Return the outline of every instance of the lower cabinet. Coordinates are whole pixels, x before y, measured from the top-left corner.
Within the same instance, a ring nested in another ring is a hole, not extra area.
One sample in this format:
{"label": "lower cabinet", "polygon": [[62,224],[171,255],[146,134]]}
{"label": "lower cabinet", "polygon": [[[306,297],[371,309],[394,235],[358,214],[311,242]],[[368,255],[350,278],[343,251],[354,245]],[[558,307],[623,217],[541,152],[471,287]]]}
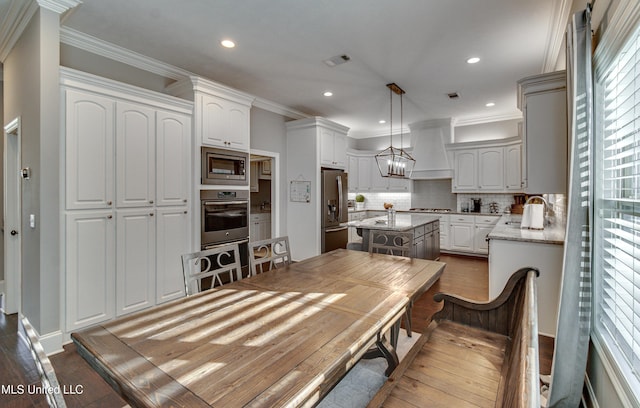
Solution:
{"label": "lower cabinet", "polygon": [[185,287],[182,269],[181,255],[190,251],[190,239],[189,226],[191,222],[186,207],[168,207],[156,209],[156,248],[157,252],[156,263],[156,304],[162,303],[185,296]]}
{"label": "lower cabinet", "polygon": [[484,255],[489,254],[489,248],[487,236],[491,231],[499,220],[499,216],[488,215],[484,216],[478,215],[465,215],[451,214],[449,228],[449,244],[447,250],[455,252],[460,252]]}
{"label": "lower cabinet", "polygon": [[66,215],[66,328],[68,332],[111,319],[115,317],[115,225],[116,221],[111,210],[71,213]]}
{"label": "lower cabinet", "polygon": [[186,207],[151,207],[134,209],[87,211],[72,211],[66,214],[65,260],[66,264],[66,330],[70,332],[161,303],[181,297],[185,295],[181,259],[181,255],[190,251],[189,215]]}
{"label": "lower cabinet", "polygon": [[250,219],[250,241],[257,241],[271,238],[271,229],[272,225],[271,220],[271,213],[261,213],[259,214],[251,214]]}
{"label": "lower cabinet", "polygon": [[143,208],[132,210],[116,210],[117,217],[116,230],[117,236],[116,243],[116,315],[119,316],[149,307],[155,304],[155,279],[156,247],[155,243],[156,225],[153,208]]}

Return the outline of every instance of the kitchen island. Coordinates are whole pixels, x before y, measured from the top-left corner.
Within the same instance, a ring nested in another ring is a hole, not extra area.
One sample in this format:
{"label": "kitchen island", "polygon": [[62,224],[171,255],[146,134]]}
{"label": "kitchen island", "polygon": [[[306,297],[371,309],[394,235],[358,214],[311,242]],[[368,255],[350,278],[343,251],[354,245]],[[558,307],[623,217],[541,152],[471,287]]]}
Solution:
{"label": "kitchen island", "polygon": [[399,232],[413,232],[414,236],[414,249],[411,257],[426,259],[434,260],[439,258],[440,254],[439,218],[436,216],[412,213],[395,213],[395,221],[390,222],[387,215],[355,221],[350,221],[345,225],[356,229],[358,235],[362,237],[362,245],[360,249],[368,252],[369,235],[371,230],[375,230]]}
{"label": "kitchen island", "polygon": [[542,230],[520,229],[521,215],[506,215],[501,217],[499,221],[494,228],[488,235],[489,243],[489,299],[493,299],[500,294],[511,274],[520,268],[529,266],[538,268],[540,272],[537,283],[539,333],[551,337],[555,337],[561,285],[565,232],[565,226],[562,220],[547,226]]}

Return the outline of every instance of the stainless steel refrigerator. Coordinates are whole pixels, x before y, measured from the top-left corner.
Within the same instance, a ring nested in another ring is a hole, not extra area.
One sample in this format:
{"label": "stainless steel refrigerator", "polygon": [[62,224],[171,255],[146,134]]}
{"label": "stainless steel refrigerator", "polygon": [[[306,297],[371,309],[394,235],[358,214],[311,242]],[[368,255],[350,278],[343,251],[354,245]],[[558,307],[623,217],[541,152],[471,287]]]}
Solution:
{"label": "stainless steel refrigerator", "polygon": [[348,178],[346,172],[339,170],[332,170],[324,169],[322,172],[322,186],[321,209],[322,213],[321,218],[322,222],[321,231],[322,236],[321,241],[321,252],[324,253],[339,248],[346,248],[348,240],[348,227],[339,225],[348,221],[347,197],[348,189]]}

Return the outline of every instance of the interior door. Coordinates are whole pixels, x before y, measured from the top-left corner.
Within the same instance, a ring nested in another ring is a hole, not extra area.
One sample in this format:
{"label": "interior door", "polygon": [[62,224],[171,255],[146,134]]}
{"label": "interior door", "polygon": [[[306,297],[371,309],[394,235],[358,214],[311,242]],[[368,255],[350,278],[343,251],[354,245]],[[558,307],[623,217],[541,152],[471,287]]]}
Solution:
{"label": "interior door", "polygon": [[4,140],[4,175],[3,179],[4,185],[3,213],[4,219],[3,232],[4,248],[4,287],[3,291],[5,295],[4,310],[5,314],[12,314],[21,311],[21,227],[20,223],[21,215],[20,151],[21,147],[20,134],[20,121],[18,117],[5,127]]}

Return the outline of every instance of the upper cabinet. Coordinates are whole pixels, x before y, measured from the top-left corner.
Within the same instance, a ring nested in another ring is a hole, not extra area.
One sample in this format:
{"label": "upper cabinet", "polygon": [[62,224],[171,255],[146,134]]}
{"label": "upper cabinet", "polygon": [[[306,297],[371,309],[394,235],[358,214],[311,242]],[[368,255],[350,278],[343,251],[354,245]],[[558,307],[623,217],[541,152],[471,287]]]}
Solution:
{"label": "upper cabinet", "polygon": [[67,182],[66,189],[66,207],[70,209],[91,209],[110,208],[113,204],[114,190],[114,144],[115,101],[111,98],[84,91],[68,89],[65,93],[65,119],[66,135],[65,152],[66,158],[65,162]]}
{"label": "upper cabinet", "polygon": [[347,145],[345,132],[324,128],[320,129],[320,146],[321,164],[323,167],[327,167],[339,169],[346,169],[347,165],[347,158],[346,149]]}
{"label": "upper cabinet", "polygon": [[454,171],[451,190],[455,193],[459,192],[480,193],[494,193],[522,191],[520,175],[520,162],[521,143],[518,137],[482,142],[472,142],[447,145],[447,149],[452,153]]}
{"label": "upper cabinet", "polygon": [[518,98],[519,108],[523,111],[524,121],[522,132],[522,179],[524,191],[530,193],[565,193],[567,189],[567,147],[568,139],[567,116],[566,83],[566,71],[560,71],[524,78],[518,82]]}
{"label": "upper cabinet", "polygon": [[378,168],[373,152],[363,151],[352,151],[348,154],[349,190],[351,192],[411,192],[413,184],[411,179],[406,179],[382,177]]}
{"label": "upper cabinet", "polygon": [[249,151],[249,119],[250,105],[245,105],[228,100],[217,96],[206,94],[200,94],[196,100],[196,107],[200,121],[196,120],[196,125],[201,137],[202,144],[212,146],[245,151]]}
{"label": "upper cabinet", "polygon": [[196,76],[171,84],[166,90],[170,94],[194,101],[194,127],[195,138],[199,145],[210,146],[249,152],[250,119],[250,110],[254,97],[217,83]]}

